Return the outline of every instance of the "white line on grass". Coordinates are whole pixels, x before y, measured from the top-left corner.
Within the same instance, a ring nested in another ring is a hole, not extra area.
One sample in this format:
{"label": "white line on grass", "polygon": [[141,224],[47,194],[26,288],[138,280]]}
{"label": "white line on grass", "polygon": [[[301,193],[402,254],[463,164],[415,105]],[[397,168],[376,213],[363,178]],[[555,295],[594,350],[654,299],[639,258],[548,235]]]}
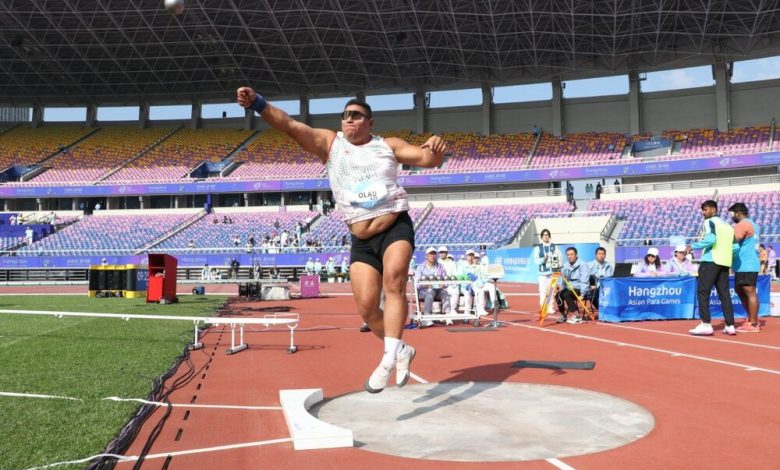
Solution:
{"label": "white line on grass", "polygon": [[[144,457],[144,461],[148,460],[194,454],[236,449],[250,447],[255,447],[280,443],[292,442],[292,438],[277,439],[236,444],[176,451],[148,455]],[[59,462],[31,468],[26,470],[41,470],[58,466],[85,463],[100,457],[112,457],[118,459],[118,463],[139,461],[139,456],[124,456],[113,454],[98,454],[83,459]]]}
{"label": "white line on grass", "polygon": [[659,348],[655,348],[621,341],[617,341],[591,336],[566,332],[512,322],[505,322],[511,325],[525,328],[534,329],[539,331],[586,339],[621,346],[630,347],[643,350],[658,352],[670,355],[674,357],[685,357],[693,359],[741,368],[750,371],[761,371],[773,374],[780,375],[780,370],[769,369],[733,362],[727,361],[696,355],[683,353]]}
{"label": "white line on grass", "polygon": [[102,400],[106,400],[120,402],[135,402],[159,406],[198,408],[228,409],[247,410],[282,410],[282,407],[276,406],[251,406],[229,405],[205,404],[185,404],[173,403],[157,402],[134,398],[122,398],[113,396],[115,397],[107,397]]}
{"label": "white line on grass", "polygon": [[84,401],[80,398],[69,397],[52,395],[39,394],[21,393],[15,392],[0,392],[0,396],[16,397],[27,398],[55,399],[67,400],[78,401]]}

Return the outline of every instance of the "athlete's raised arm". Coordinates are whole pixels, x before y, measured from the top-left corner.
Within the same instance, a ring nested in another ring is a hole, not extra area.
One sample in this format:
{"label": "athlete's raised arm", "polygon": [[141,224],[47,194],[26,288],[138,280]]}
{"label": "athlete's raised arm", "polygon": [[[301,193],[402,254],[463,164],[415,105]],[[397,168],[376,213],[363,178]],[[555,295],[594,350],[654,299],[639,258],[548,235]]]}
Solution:
{"label": "athlete's raised arm", "polygon": [[240,87],[237,91],[237,101],[243,108],[251,108],[261,116],[272,127],[288,135],[307,151],[319,157],[323,164],[327,161],[329,150],[336,134],[332,130],[314,128],[293,119],[285,111],[270,104],[251,87]]}

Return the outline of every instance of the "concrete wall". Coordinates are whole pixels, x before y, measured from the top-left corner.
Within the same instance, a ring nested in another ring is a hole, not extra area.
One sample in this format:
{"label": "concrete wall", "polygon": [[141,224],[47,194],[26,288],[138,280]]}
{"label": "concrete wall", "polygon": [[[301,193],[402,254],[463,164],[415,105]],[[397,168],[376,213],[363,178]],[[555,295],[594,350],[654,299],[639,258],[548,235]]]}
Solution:
{"label": "concrete wall", "polygon": [[766,126],[774,118],[780,118],[780,79],[766,81],[735,84],[731,85],[731,127]]}
{"label": "concrete wall", "polygon": [[618,95],[587,98],[567,99],[563,100],[564,132],[569,133],[596,132],[615,132],[626,133],[630,132],[629,108],[628,95]]}
{"label": "concrete wall", "polygon": [[659,133],[664,130],[672,129],[717,128],[717,122],[715,92],[715,86],[692,89],[646,93],[642,94],[642,118],[643,130],[654,133]]}

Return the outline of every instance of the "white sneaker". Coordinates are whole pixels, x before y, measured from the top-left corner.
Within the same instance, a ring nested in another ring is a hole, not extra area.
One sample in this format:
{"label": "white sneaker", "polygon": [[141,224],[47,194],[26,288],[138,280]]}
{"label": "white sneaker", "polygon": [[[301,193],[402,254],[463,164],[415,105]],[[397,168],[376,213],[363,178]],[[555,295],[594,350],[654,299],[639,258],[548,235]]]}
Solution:
{"label": "white sneaker", "polygon": [[451,326],[453,325],[453,321],[451,319],[447,319],[445,322],[446,327],[447,326]]}
{"label": "white sneaker", "polygon": [[399,388],[404,386],[408,382],[410,375],[410,365],[416,354],[416,350],[410,345],[406,344],[402,350],[398,352],[396,364],[396,384]]}
{"label": "white sneaker", "polygon": [[372,373],[368,380],[365,382],[364,387],[366,391],[373,394],[381,392],[387,385],[390,374],[393,368],[392,364],[389,368],[381,364],[372,372]]}
{"label": "white sneaker", "polygon": [[702,336],[706,336],[713,335],[713,329],[711,324],[705,323],[702,322],[694,328],[688,331],[691,335]]}
{"label": "white sneaker", "polygon": [[723,330],[723,334],[733,336],[738,334],[734,325],[729,325],[731,326],[726,325]]}
{"label": "white sneaker", "polygon": [[429,320],[428,320],[420,322],[420,325],[422,328],[429,327],[433,326],[433,321]]}
{"label": "white sneaker", "polygon": [[489,315],[490,313],[483,309],[482,309],[477,312],[480,317]]}

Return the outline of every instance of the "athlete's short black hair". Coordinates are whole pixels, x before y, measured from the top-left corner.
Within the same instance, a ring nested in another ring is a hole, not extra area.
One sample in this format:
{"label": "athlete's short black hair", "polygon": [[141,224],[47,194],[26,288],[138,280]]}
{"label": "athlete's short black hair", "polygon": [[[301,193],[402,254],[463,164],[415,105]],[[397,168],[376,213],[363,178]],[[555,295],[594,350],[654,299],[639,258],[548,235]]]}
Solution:
{"label": "athlete's short black hair", "polygon": [[743,203],[740,202],[733,204],[728,210],[735,213],[740,213],[746,216],[747,216],[749,212],[747,206]]}
{"label": "athlete's short black hair", "polygon": [[718,209],[717,202],[713,200],[705,200],[701,205],[701,209],[704,209],[709,207],[713,208],[717,210]]}
{"label": "athlete's short black hair", "polygon": [[345,105],[345,110],[348,106],[352,105],[356,105],[360,106],[366,110],[368,118],[372,118],[372,110],[369,104],[363,100],[357,98],[353,98],[348,101]]}
{"label": "athlete's short black hair", "polygon": [[578,252],[577,248],[571,246],[567,248],[566,252],[571,251],[573,251],[577,256]]}
{"label": "athlete's short black hair", "polygon": [[595,251],[596,254],[601,251],[603,251],[606,255],[606,249],[603,247],[598,247]]}

